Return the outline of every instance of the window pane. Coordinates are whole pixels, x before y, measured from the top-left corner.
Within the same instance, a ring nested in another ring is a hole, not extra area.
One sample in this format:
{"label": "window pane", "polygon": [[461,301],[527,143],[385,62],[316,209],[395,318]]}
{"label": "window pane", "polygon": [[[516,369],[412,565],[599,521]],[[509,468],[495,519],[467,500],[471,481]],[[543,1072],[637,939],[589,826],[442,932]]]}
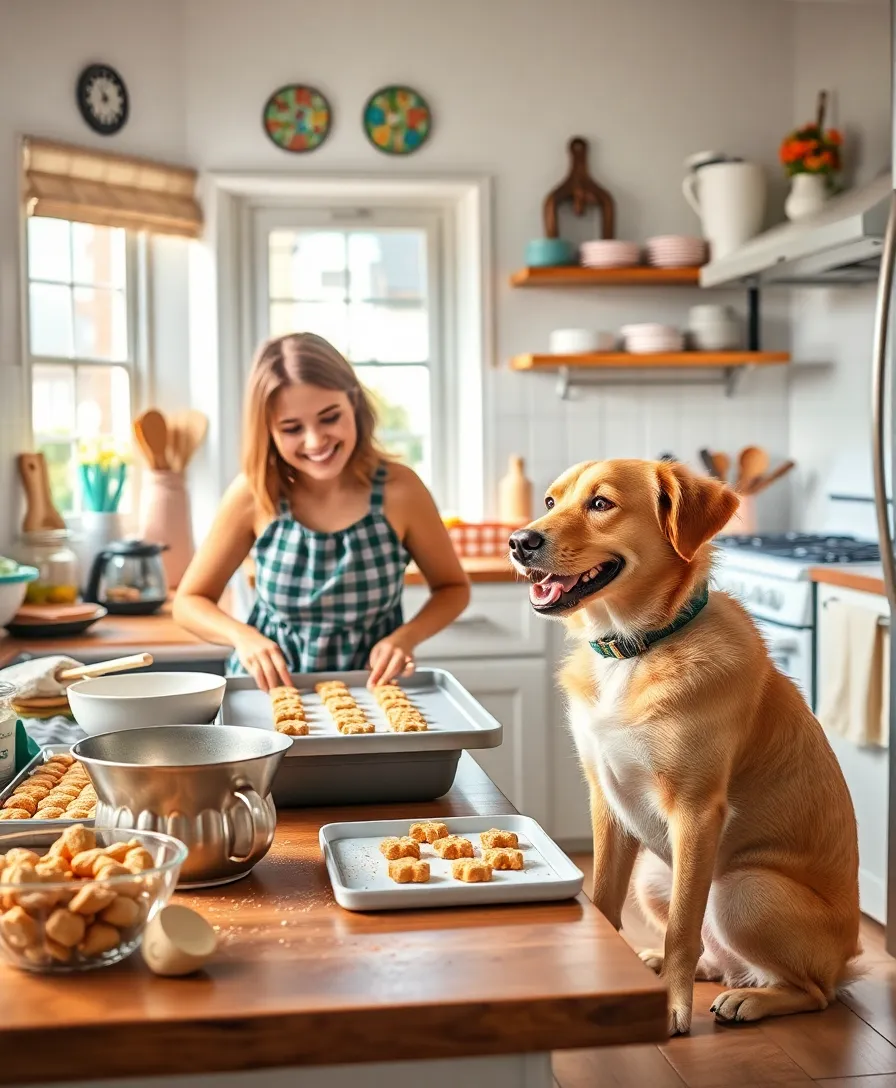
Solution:
{"label": "window pane", "polygon": [[126,305],[124,292],[101,288],[75,287],[74,292],[74,326],[75,354],[82,358],[98,358],[124,361],[127,357]]}
{"label": "window pane", "polygon": [[385,231],[380,233],[352,232],[348,240],[348,259],[352,299],[401,300],[420,300],[426,297],[426,234],[421,231]]}
{"label": "window pane", "polygon": [[34,217],[27,220],[28,262],[28,274],[30,279],[50,280],[66,283],[71,281],[71,259],[70,222],[42,217]]}
{"label": "window pane", "polygon": [[85,285],[97,285],[124,288],[126,283],[126,233],[123,229],[94,226],[89,224],[73,223],[72,228],[73,271],[74,282]]}
{"label": "window pane", "polygon": [[36,364],[32,368],[32,425],[35,436],[45,440],[59,435],[71,440],[75,432],[75,374],[73,366]]}
{"label": "window pane", "polygon": [[75,444],[71,442],[40,442],[38,448],[44,455],[46,461],[51,494],[55,506],[62,513],[71,513],[75,508],[75,481],[76,473]]}
{"label": "window pane", "polygon": [[382,362],[426,362],[429,356],[429,341],[428,316],[422,305],[385,305],[370,303],[352,303],[349,308],[350,336],[349,358],[360,363],[373,361]]}
{"label": "window pane", "polygon": [[347,285],[346,262],[346,235],[341,232],[276,230],[269,235],[269,298],[276,299],[339,300],[344,299]]}
{"label": "window pane", "polygon": [[130,434],[130,403],[129,376],[126,368],[118,366],[79,366],[76,374],[77,396],[77,433],[80,438],[91,438],[109,436],[126,443]]}
{"label": "window pane", "polygon": [[278,336],[300,332],[312,332],[323,337],[341,352],[346,353],[348,348],[347,306],[343,303],[291,302],[273,302],[270,306],[270,336]]}
{"label": "window pane", "polygon": [[36,283],[31,283],[30,288],[30,347],[33,355],[71,357],[73,348],[72,335],[72,295],[70,287]]}
{"label": "window pane", "polygon": [[356,368],[361,382],[374,394],[378,415],[378,436],[387,450],[401,457],[404,462],[414,468],[427,484],[431,482],[431,433],[430,378],[428,368],[423,366],[381,367],[361,367]]}

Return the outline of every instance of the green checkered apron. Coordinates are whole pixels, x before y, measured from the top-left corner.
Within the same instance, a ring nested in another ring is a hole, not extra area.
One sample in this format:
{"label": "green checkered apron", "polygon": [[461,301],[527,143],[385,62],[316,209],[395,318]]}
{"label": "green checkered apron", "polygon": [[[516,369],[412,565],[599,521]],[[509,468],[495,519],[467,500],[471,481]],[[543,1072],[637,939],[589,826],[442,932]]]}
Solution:
{"label": "green checkered apron", "polygon": [[[256,601],[247,622],[280,646],[292,673],[365,669],[371,648],[380,640],[397,629],[403,622],[401,602],[405,572],[410,556],[383,513],[383,498],[387,467],[382,464],[373,476],[369,511],[351,527],[332,533],[313,531],[296,521],[287,502],[281,501],[277,516],[257,540],[252,551],[255,567]],[[246,674],[234,653],[227,666],[228,675]]]}

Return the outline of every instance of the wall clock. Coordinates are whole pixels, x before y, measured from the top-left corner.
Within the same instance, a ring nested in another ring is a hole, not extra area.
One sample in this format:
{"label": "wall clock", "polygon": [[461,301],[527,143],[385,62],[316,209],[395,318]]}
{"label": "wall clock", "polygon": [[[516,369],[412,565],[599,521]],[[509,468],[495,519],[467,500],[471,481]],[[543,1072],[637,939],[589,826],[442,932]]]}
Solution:
{"label": "wall clock", "polygon": [[323,143],[330,131],[332,115],[328,101],[316,88],[299,84],[293,84],[282,87],[271,95],[264,107],[262,120],[264,129],[269,138],[281,149],[295,153],[313,151]]}
{"label": "wall clock", "polygon": [[363,123],[366,134],[374,147],[385,153],[395,155],[407,155],[419,149],[431,134],[432,114],[426,101],[419,93],[409,87],[392,85],[381,89],[371,96],[364,108]]}
{"label": "wall clock", "polygon": [[91,64],[82,71],[78,79],[76,93],[77,103],[82,116],[90,128],[102,135],[116,134],[127,122],[129,111],[128,93],[123,80],[115,69],[105,64]]}

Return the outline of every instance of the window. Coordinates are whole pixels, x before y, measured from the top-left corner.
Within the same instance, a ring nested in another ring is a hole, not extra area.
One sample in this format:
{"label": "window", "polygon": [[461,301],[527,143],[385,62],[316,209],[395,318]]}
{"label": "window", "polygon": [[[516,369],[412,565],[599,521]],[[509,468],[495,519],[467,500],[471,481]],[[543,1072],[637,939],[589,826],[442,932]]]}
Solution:
{"label": "window", "polygon": [[[134,360],[132,241],[124,230],[34,216],[27,221],[28,336],[31,377],[33,446],[45,454],[54,502],[62,513],[78,513],[82,507],[77,478],[77,452],[80,441],[104,440],[126,448],[130,440]],[[121,509],[127,510],[127,499],[124,495]]]}
{"label": "window", "polygon": [[325,337],[350,361],[378,404],[379,437],[386,448],[410,465],[438,494],[445,469],[438,461],[440,421],[434,407],[439,403],[441,382],[439,229],[436,215],[379,210],[348,213],[308,211],[302,214],[266,209],[256,213],[256,246],[260,292],[258,300],[258,339],[306,330]]}

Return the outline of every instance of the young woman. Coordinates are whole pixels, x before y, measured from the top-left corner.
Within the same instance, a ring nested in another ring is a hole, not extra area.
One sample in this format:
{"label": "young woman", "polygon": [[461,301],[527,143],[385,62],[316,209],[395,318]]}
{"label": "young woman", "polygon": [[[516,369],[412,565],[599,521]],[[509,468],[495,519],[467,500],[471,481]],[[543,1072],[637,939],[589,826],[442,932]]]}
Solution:
{"label": "young woman", "polygon": [[[227,672],[250,674],[264,691],[289,681],[289,674],[370,668],[370,687],[413,670],[415,647],[451,623],[469,603],[469,584],[430,493],[414,472],[386,456],[376,445],[374,408],[351,366],[328,342],[310,332],[271,339],[259,349],[247,387],[242,473],[227,490],[212,528],[181,581],[174,602],[174,618],[201,638],[235,647]],[[255,570],[256,603],[245,625],[227,614],[217,604],[230,578],[251,552]],[[413,558],[431,589],[428,601],[414,618],[405,623],[401,603],[405,567]]]}

